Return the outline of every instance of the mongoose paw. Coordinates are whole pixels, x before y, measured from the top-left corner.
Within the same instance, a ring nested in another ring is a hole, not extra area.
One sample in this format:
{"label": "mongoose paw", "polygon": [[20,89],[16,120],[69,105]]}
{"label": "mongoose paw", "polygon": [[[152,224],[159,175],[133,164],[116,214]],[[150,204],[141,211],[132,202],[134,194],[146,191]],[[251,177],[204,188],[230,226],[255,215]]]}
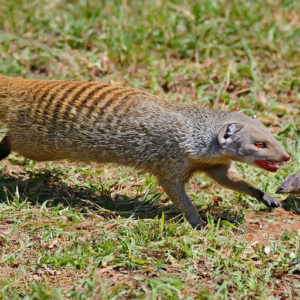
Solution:
{"label": "mongoose paw", "polygon": [[192,227],[197,230],[201,230],[205,228],[207,225],[207,223],[205,222],[202,223]]}
{"label": "mongoose paw", "polygon": [[207,223],[208,222],[206,222],[201,219],[200,218],[200,222],[199,220],[196,222],[189,222],[193,228],[197,230],[201,230],[206,227]]}
{"label": "mongoose paw", "polygon": [[262,196],[261,202],[265,204],[268,207],[281,207],[282,205],[282,204],[272,197],[266,193],[264,193],[263,198]]}

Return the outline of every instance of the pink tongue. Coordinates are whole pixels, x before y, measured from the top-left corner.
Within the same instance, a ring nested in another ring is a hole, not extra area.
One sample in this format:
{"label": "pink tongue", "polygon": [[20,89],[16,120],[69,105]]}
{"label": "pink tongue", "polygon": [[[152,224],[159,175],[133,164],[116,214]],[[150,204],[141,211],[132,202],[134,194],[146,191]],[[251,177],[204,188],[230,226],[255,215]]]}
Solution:
{"label": "pink tongue", "polygon": [[260,167],[264,169],[272,172],[275,172],[280,168],[274,164],[276,163],[266,161],[264,160],[256,160],[255,163]]}

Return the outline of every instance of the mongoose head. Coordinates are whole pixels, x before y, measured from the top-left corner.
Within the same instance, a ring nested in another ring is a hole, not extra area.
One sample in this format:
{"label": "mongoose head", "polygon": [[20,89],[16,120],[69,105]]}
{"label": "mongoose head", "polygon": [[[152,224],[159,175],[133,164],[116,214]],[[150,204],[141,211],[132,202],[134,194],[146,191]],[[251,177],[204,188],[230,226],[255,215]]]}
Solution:
{"label": "mongoose head", "polygon": [[233,113],[221,128],[218,133],[217,138],[218,144],[223,154],[234,161],[238,161],[257,166],[272,172],[276,172],[279,167],[278,163],[288,161],[290,157],[280,144],[268,130],[257,119],[249,117],[240,113]]}
{"label": "mongoose head", "polygon": [[287,193],[300,194],[300,170],[293,174],[284,181],[277,190],[276,193]]}

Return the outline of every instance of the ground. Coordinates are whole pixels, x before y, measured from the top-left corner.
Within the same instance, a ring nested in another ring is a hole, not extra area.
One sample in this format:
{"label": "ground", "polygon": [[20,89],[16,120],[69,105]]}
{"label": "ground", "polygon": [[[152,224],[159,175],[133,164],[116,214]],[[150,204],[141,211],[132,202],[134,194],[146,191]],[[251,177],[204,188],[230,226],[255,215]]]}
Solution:
{"label": "ground", "polygon": [[30,78],[95,80],[144,90],[172,101],[188,103],[254,115],[266,125],[292,157],[277,173],[269,173],[263,170],[242,164],[236,165],[243,176],[282,202],[284,208],[268,209],[250,197],[223,189],[202,174],[198,174],[190,180],[186,190],[209,225],[201,231],[194,230],[175,210],[161,188],[150,174],[140,174],[139,171],[114,165],[80,165],[70,162],[36,163],[13,153],[0,164],[0,299],[295,299],[300,297],[300,272],[299,237],[300,233],[299,198],[291,195],[278,195],[274,192],[283,180],[300,167],[299,139],[300,41],[300,3],[296,0],[210,0],[97,1],[79,0],[0,0],[0,74]]}

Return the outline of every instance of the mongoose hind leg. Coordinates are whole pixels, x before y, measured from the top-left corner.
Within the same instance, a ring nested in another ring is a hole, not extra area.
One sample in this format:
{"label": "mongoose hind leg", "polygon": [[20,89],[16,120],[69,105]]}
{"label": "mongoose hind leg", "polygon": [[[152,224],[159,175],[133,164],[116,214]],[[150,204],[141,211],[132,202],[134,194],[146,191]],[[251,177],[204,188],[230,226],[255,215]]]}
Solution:
{"label": "mongoose hind leg", "polygon": [[2,160],[6,158],[11,152],[10,145],[9,137],[7,134],[2,140],[0,143],[0,160]]}
{"label": "mongoose hind leg", "polygon": [[255,198],[259,201],[263,203],[268,207],[278,207],[283,205],[268,194],[259,189],[255,186],[241,177],[236,169],[233,164],[228,165],[217,165],[213,167],[206,171],[206,173],[222,186],[236,191],[242,193],[247,194]]}
{"label": "mongoose hind leg", "polygon": [[160,180],[159,178],[159,182],[170,199],[174,205],[178,212],[183,213],[187,221],[191,224],[193,228],[200,229],[206,226],[206,223],[202,220],[198,214],[197,210],[186,193],[184,187],[184,182],[178,182],[170,180]]}

